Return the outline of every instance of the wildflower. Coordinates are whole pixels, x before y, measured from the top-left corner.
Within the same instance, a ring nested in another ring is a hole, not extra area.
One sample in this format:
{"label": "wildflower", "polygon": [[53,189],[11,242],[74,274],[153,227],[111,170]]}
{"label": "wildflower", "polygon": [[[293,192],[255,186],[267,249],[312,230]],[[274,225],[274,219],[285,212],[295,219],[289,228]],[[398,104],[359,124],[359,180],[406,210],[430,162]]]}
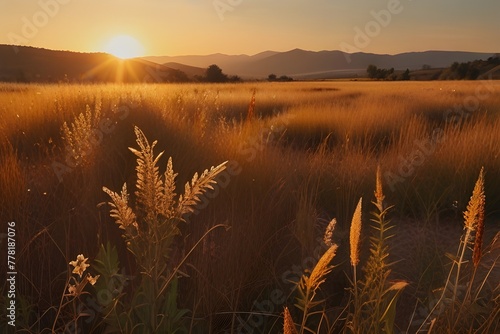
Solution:
{"label": "wildflower", "polygon": [[76,285],[68,284],[68,291],[70,295],[76,295],[77,289],[76,290]]}
{"label": "wildflower", "polygon": [[88,274],[87,277],[88,282],[92,285],[94,285],[97,281],[97,280],[100,276],[101,275],[97,275],[94,277],[93,278],[91,274]]}
{"label": "wildflower", "polygon": [[85,258],[83,254],[79,254],[81,255],[78,255],[76,261],[71,261],[69,264],[73,266],[74,268],[72,272],[73,273],[77,274],[81,277],[86,268],[90,266],[90,265],[85,262],[89,259],[87,258]]}

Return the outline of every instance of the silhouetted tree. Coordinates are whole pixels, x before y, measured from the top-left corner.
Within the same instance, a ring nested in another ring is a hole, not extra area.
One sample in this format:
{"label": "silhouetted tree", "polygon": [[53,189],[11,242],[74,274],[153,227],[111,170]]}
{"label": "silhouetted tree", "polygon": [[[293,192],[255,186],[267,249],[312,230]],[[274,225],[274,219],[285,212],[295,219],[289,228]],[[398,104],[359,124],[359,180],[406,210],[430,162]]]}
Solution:
{"label": "silhouetted tree", "polygon": [[376,78],[377,76],[377,72],[378,68],[374,65],[372,65],[370,64],[367,68],[368,77],[371,78]]}
{"label": "silhouetted tree", "polygon": [[368,77],[370,78],[377,79],[388,79],[394,72],[394,68],[388,69],[380,69],[378,68],[374,65],[369,65],[367,68]]}
{"label": "silhouetted tree", "polygon": [[269,74],[268,79],[268,81],[277,81],[277,76],[274,74]]}
{"label": "silhouetted tree", "polygon": [[293,78],[290,77],[285,75],[281,75],[283,76],[280,76],[278,80],[281,81],[285,82],[292,81],[293,81]]}
{"label": "silhouetted tree", "polygon": [[408,68],[407,68],[405,72],[402,74],[401,79],[402,80],[410,80],[410,72]]}
{"label": "silhouetted tree", "polygon": [[206,81],[209,82],[219,83],[228,81],[228,76],[221,71],[223,70],[216,65],[214,64],[208,67],[206,71]]}
{"label": "silhouetted tree", "polygon": [[500,64],[500,54],[496,54],[492,57],[489,57],[487,60],[488,64],[491,64],[496,65]]}
{"label": "silhouetted tree", "polygon": [[235,75],[231,75],[233,76],[229,76],[228,79],[229,82],[242,82],[242,80],[239,76]]}

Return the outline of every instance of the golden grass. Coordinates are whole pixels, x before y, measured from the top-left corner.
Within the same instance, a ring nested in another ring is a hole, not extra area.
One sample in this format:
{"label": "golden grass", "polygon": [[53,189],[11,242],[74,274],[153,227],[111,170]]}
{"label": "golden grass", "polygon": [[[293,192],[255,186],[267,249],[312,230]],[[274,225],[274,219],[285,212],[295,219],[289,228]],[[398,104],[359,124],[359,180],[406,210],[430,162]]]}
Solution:
{"label": "golden grass", "polygon": [[[487,81],[467,82],[334,82],[252,83],[220,85],[193,84],[183,85],[158,84],[144,85],[46,85],[0,84],[0,156],[1,214],[20,221],[20,244],[28,245],[19,261],[20,270],[27,273],[21,284],[44,305],[53,305],[52,288],[58,285],[57,274],[72,254],[91,254],[104,239],[115,240],[122,255],[128,254],[106,212],[95,205],[106,200],[102,185],[119,190],[125,181],[134,182],[135,157],[123,148],[135,145],[134,126],[139,126],[151,138],[156,138],[181,174],[176,177],[170,175],[170,187],[193,181],[186,176],[228,159],[224,186],[216,187],[189,218],[197,223],[185,225],[186,247],[192,246],[209,226],[222,222],[232,227],[230,232],[211,235],[205,251],[195,251],[190,267],[194,289],[185,289],[185,300],[199,302],[199,312],[204,315],[227,311],[251,310],[255,298],[273,283],[284,289],[280,274],[313,250],[331,217],[337,217],[336,236],[345,243],[351,217],[360,197],[373,196],[373,176],[380,165],[377,179],[385,183],[385,201],[395,205],[393,215],[399,219],[414,218],[420,228],[432,229],[431,224],[456,221],[465,209],[478,171],[483,166],[489,173],[484,192],[488,195],[485,220],[494,220],[500,204],[500,176],[493,172],[500,169],[500,83]],[[63,123],[69,124],[101,100],[101,118],[111,120],[113,131],[104,133],[88,166],[71,168],[61,182],[52,171],[52,162],[66,163]],[[41,274],[31,269],[34,262],[48,269]],[[398,273],[416,269],[397,263]],[[250,101],[253,111],[252,121],[246,123]],[[162,155],[159,162],[161,166],[169,165],[168,159]],[[492,239],[485,227],[484,240]],[[125,262],[132,273],[136,267]]]}

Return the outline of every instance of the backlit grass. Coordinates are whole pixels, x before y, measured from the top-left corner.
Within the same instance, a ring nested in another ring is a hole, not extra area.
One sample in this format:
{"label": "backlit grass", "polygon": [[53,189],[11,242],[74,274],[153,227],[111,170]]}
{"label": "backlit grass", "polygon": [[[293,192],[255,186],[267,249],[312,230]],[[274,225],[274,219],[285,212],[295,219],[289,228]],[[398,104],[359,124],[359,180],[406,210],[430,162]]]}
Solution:
{"label": "backlit grass", "polygon": [[[498,228],[500,195],[500,83],[495,81],[399,82],[333,82],[254,83],[213,85],[200,84],[102,85],[38,85],[0,84],[0,213],[2,221],[15,221],[18,228],[18,288],[26,303],[29,316],[18,321],[19,326],[31,332],[39,332],[52,326],[67,277],[67,263],[77,254],[84,254],[92,260],[106,241],[115,244],[126,275],[139,275],[139,270],[103,203],[109,200],[102,191],[103,185],[116,190],[126,184],[136,184],[135,159],[126,148],[135,146],[134,127],[139,127],[147,137],[158,141],[165,152],[158,165],[165,166],[171,156],[179,175],[175,182],[179,188],[190,180],[188,176],[224,161],[229,161],[213,192],[206,195],[182,227],[181,249],[190,249],[212,226],[223,224],[231,227],[226,231],[220,229],[206,237],[180,270],[190,278],[179,278],[179,307],[191,310],[188,328],[193,332],[209,329],[214,333],[236,328],[247,321],[249,312],[257,313],[259,302],[271,299],[272,290],[282,291],[287,301],[273,305],[258,324],[256,332],[277,331],[281,322],[277,320],[285,305],[294,303],[287,272],[298,265],[302,269],[302,259],[313,257],[328,223],[336,216],[338,222],[334,235],[339,246],[335,259],[340,265],[332,270],[331,296],[324,301],[327,307],[338,308],[349,283],[344,273],[351,273],[348,250],[350,220],[360,197],[372,198],[377,164],[381,167],[386,202],[395,207],[390,211],[395,237],[388,240],[394,260],[400,260],[391,269],[410,283],[399,298],[410,305],[426,299],[431,290],[441,287],[449,268],[444,253],[454,251],[460,235],[462,218],[479,171],[484,165],[486,204],[485,245],[490,242]],[[92,113],[100,106],[100,121],[93,125],[91,143],[84,148],[85,164],[70,158],[64,136],[63,123],[72,124],[88,107]],[[399,312],[396,325],[406,327],[415,311],[409,306],[403,313]],[[248,107],[255,90],[254,118],[247,120]],[[406,242],[397,239],[399,234],[414,237]],[[369,256],[361,251],[361,263]]]}

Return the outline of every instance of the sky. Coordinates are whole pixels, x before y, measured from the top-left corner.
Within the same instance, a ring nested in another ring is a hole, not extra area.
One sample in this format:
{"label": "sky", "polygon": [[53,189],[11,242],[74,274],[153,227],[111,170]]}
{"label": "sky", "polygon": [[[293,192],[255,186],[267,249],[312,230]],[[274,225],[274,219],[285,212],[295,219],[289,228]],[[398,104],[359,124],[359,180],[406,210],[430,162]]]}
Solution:
{"label": "sky", "polygon": [[145,56],[203,55],[216,53],[253,55],[266,50],[285,51],[297,48],[314,51],[329,50],[391,54],[415,51],[438,50],[486,52],[500,52],[500,1],[494,0],[258,0],[0,0],[0,44],[13,44],[82,52],[96,52],[105,51],[112,38],[118,35],[127,35],[137,40],[143,47]]}

